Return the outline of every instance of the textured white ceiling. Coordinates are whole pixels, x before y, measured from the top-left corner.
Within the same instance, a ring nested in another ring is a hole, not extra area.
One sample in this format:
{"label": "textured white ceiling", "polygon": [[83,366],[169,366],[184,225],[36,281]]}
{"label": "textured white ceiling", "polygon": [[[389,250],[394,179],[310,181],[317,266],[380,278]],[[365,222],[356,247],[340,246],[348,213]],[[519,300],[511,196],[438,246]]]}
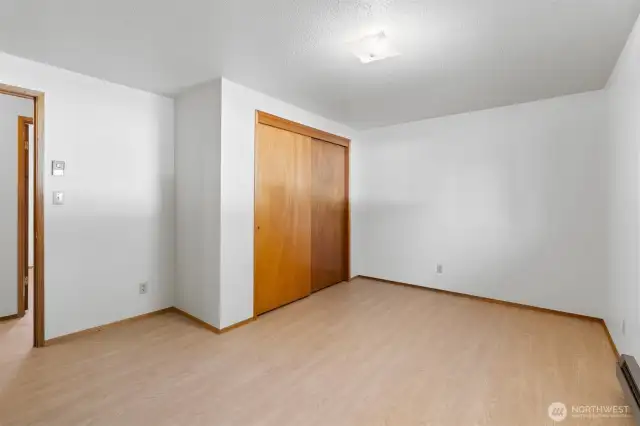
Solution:
{"label": "textured white ceiling", "polygon": [[[186,0],[3,0],[0,5],[0,50],[122,84],[164,94],[173,94],[185,87],[223,75],[232,80],[356,128],[367,128],[603,88],[640,10],[640,0]],[[350,54],[348,42],[383,29],[403,56],[364,65]]]}

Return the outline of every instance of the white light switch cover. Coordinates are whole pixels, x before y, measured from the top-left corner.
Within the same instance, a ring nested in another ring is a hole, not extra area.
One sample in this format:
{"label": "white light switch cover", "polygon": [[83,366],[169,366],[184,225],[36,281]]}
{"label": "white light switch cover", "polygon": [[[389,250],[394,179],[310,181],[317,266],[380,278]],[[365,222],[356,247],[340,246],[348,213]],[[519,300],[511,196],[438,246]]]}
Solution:
{"label": "white light switch cover", "polygon": [[64,203],[64,193],[60,191],[54,191],[53,194],[53,204],[56,205],[63,205]]}
{"label": "white light switch cover", "polygon": [[52,160],[52,175],[56,177],[60,177],[64,176],[65,166],[65,162],[63,161],[54,160],[53,162]]}

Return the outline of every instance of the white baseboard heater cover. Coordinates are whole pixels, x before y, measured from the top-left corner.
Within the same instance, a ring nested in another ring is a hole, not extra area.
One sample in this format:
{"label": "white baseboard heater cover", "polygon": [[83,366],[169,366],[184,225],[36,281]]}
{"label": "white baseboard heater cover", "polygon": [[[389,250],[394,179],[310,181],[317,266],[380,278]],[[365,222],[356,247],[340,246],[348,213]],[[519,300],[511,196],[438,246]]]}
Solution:
{"label": "white baseboard heater cover", "polygon": [[617,376],[628,403],[630,407],[637,425],[640,425],[640,388],[637,386],[640,382],[640,367],[633,356],[625,355],[621,355],[617,365]]}

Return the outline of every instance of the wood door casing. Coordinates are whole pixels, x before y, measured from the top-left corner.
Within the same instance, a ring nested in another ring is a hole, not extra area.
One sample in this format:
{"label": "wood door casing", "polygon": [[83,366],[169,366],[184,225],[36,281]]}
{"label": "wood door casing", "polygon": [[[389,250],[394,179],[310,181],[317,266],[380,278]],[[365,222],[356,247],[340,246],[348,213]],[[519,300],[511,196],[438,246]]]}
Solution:
{"label": "wood door casing", "polygon": [[312,291],[317,291],[347,279],[348,225],[347,180],[347,173],[348,151],[345,147],[319,140],[313,140],[311,147],[312,186],[311,193],[311,227],[312,231],[311,266],[311,285]]}
{"label": "wood door casing", "polygon": [[25,316],[25,311],[29,309],[28,304],[28,283],[27,279],[28,275],[29,227],[29,216],[29,125],[33,123],[33,118],[20,116],[18,118],[18,228],[18,263],[17,267],[18,305],[18,316]]}
{"label": "wood door casing", "polygon": [[34,347],[45,347],[45,300],[44,295],[45,281],[44,277],[45,255],[44,189],[45,157],[44,153],[45,149],[44,131],[45,117],[45,93],[38,91],[0,83],[0,93],[7,95],[30,99],[34,100],[33,117],[34,130],[33,141],[33,159],[34,195],[33,199],[34,211],[34,239],[33,298],[33,317]]}
{"label": "wood door casing", "polygon": [[311,182],[311,138],[262,124],[256,124],[255,170],[255,217],[254,266],[255,282],[254,309],[256,316],[309,295],[311,291],[311,204],[310,200]]}

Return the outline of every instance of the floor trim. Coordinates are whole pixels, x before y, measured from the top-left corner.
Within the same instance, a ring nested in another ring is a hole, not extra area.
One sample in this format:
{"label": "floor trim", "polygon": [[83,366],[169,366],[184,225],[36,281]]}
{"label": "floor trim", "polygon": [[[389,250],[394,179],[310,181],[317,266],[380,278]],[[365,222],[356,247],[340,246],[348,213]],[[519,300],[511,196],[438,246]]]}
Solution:
{"label": "floor trim", "polygon": [[[600,318],[539,307],[478,296],[406,283],[367,276],[359,275],[350,279],[349,281],[359,278],[367,279],[390,284],[447,294],[454,296],[469,298],[481,301],[552,314],[571,317],[600,323],[604,329],[605,333],[613,351],[618,359],[619,353],[609,330],[604,320]],[[220,329],[176,307],[169,307],[160,310],[128,318],[114,322],[50,339],[45,341],[45,347],[88,334],[101,331],[107,328],[125,323],[139,320],[162,314],[173,312],[193,321],[216,334],[222,334],[250,323],[258,318],[253,317],[227,327]],[[18,314],[0,318],[0,322],[18,318]]]}
{"label": "floor trim", "polygon": [[45,340],[45,346],[49,346],[53,344],[56,344],[88,334],[98,332],[110,327],[126,323],[140,320],[154,316],[171,312],[174,308],[170,307],[132,317],[95,327],[75,332],[50,339]]}
{"label": "floor trim", "polygon": [[176,307],[172,307],[172,312],[176,313],[192,321],[197,323],[208,330],[213,332],[216,334],[220,334],[221,330],[210,324],[184,311]]}
{"label": "floor trim", "polygon": [[13,314],[11,315],[0,317],[0,322],[10,321],[11,320],[15,319],[20,318],[20,315],[16,314]]}
{"label": "floor trim", "polygon": [[257,317],[253,317],[251,318],[250,318],[232,325],[224,328],[220,331],[220,334],[223,334],[227,332],[253,322],[257,319]]}
{"label": "floor trim", "polygon": [[595,317],[545,308],[513,302],[473,295],[465,293],[457,292],[412,284],[366,276],[359,275],[351,279],[362,278],[397,285],[420,289],[442,293],[460,297],[468,298],[482,301],[490,303],[500,304],[514,307],[565,316],[577,318],[591,321],[602,322],[602,319]]}
{"label": "floor trim", "polygon": [[605,322],[602,318],[593,317],[588,315],[576,314],[570,312],[558,311],[554,309],[542,308],[538,306],[526,305],[521,303],[509,302],[498,299],[493,299],[489,297],[475,296],[470,294],[430,287],[424,287],[420,285],[405,283],[398,281],[386,280],[381,278],[371,277],[364,275],[355,275],[350,281],[360,278],[391,284],[423,290],[433,291],[446,294],[453,296],[464,297],[489,303],[495,303],[499,305],[504,305],[516,308],[525,309],[556,315],[560,315],[590,321],[601,323],[603,328],[616,359],[620,357],[620,354]]}
{"label": "floor trim", "polygon": [[220,329],[192,315],[176,307],[172,307],[172,311],[181,315],[199,324],[210,331],[214,332],[216,334],[223,334],[236,328],[237,328],[252,322],[257,318],[253,317],[248,319],[224,328]]}
{"label": "floor trim", "polygon": [[[160,310],[128,318],[103,325],[56,337],[45,341],[45,346],[49,346],[55,344],[87,334],[101,331],[107,328],[129,322],[136,321],[153,316],[172,312],[185,317],[197,323],[216,334],[222,334],[252,322],[257,318],[253,317],[222,329],[219,329],[176,307],[169,307]],[[7,320],[14,318],[12,317],[6,317]],[[0,321],[4,320],[6,318],[0,318]]]}
{"label": "floor trim", "polygon": [[617,348],[610,332],[604,320],[600,320],[606,334],[611,347],[613,351],[616,356],[616,360],[620,358],[620,354]]}
{"label": "floor trim", "polygon": [[575,318],[600,323],[604,329],[606,335],[612,350],[617,358],[619,358],[619,353],[609,330],[604,320],[600,318],[545,308],[490,298],[472,295],[469,294],[434,288],[401,282],[361,275],[358,275],[350,279],[350,281],[359,278],[367,279],[390,284],[430,291],[477,300],[490,303],[498,304],[545,313]]}

